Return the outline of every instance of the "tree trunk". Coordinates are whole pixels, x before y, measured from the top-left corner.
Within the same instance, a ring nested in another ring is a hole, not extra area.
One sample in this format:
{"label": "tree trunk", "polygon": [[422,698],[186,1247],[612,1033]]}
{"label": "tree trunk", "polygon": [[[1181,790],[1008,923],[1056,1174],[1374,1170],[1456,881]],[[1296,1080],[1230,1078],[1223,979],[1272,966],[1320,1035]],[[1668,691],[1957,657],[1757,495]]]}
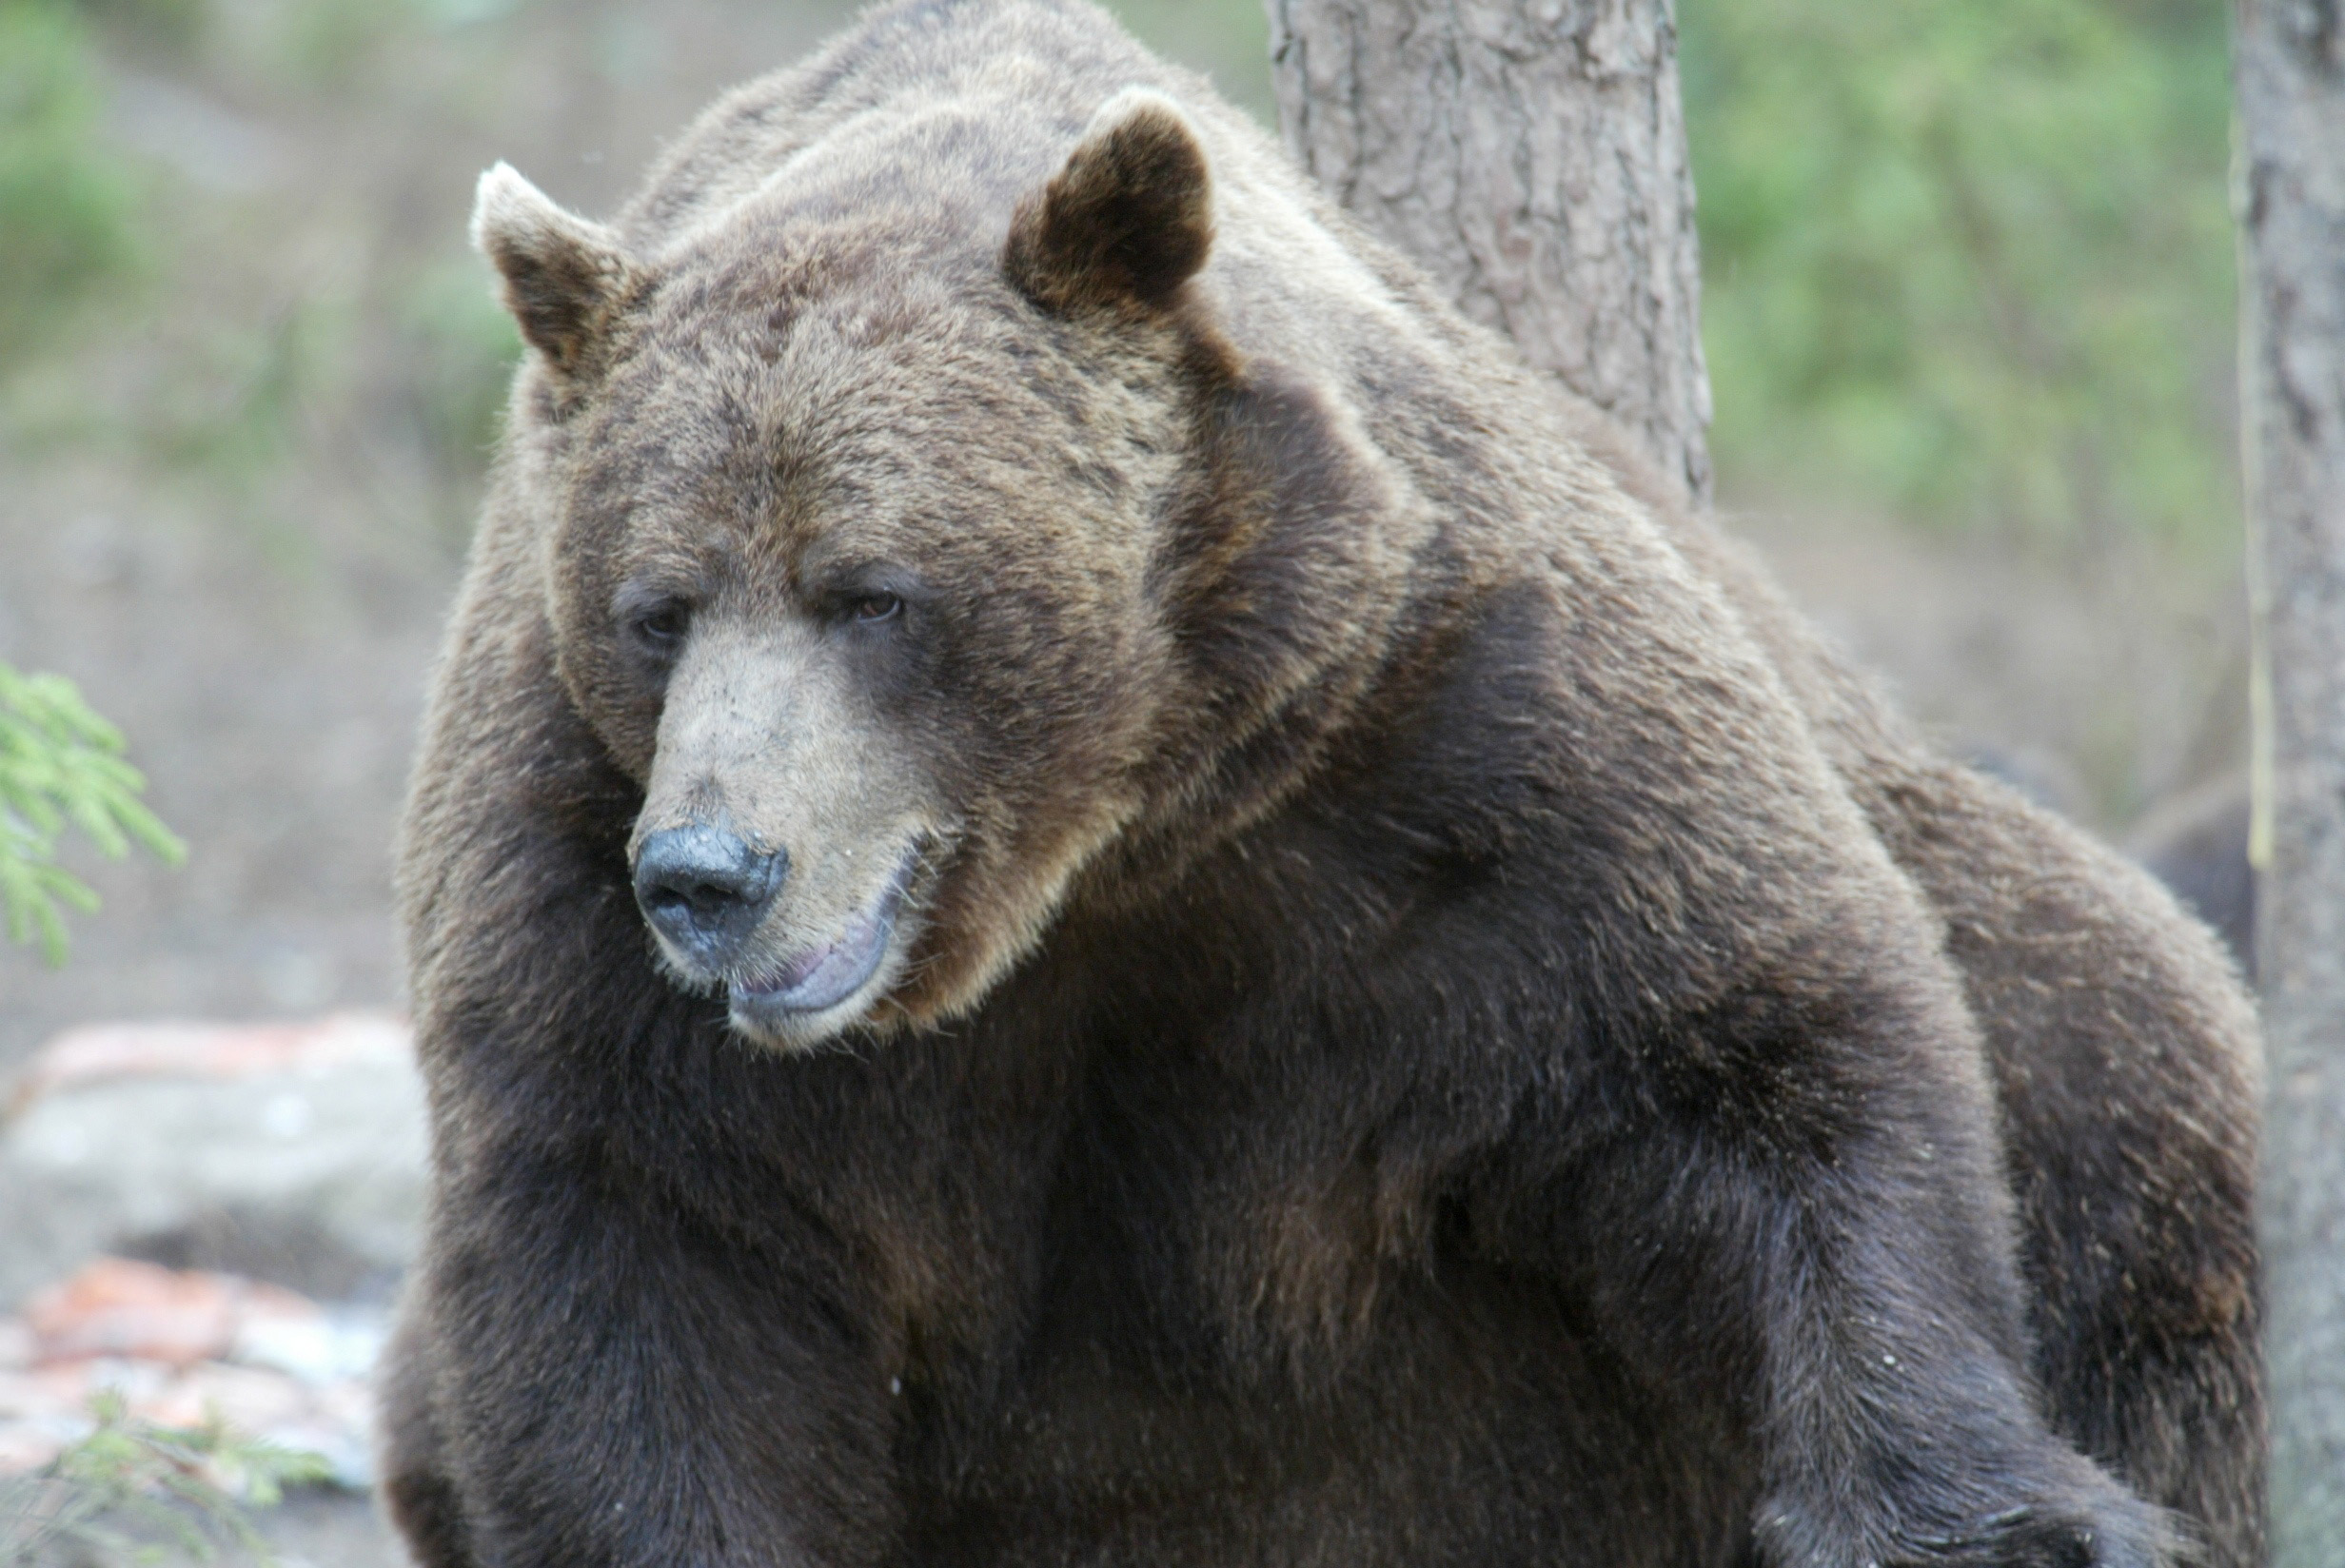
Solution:
{"label": "tree trunk", "polygon": [[2234,45],[2242,155],[2242,408],[2260,649],[2258,851],[2258,961],[2271,1074],[2260,1201],[2268,1297],[2273,1434],[2272,1561],[2276,1568],[2333,1568],[2345,1562],[2345,10],[2338,0],[2238,0]]}
{"label": "tree trunk", "polygon": [[1384,238],[1429,267],[1467,314],[1508,334],[1529,360],[1610,413],[1698,502],[1707,504],[1713,488],[1705,438],[1711,404],[1698,332],[1699,277],[1692,186],[1684,135],[1672,0],[1268,0],[1280,118],[1290,148],[1342,204]]}

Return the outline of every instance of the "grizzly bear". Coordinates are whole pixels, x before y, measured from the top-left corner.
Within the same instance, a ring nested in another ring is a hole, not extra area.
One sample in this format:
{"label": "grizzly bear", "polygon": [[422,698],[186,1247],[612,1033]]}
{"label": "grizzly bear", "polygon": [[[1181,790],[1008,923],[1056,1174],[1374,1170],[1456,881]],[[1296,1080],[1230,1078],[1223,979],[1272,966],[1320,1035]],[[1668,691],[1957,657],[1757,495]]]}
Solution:
{"label": "grizzly bear", "polygon": [[566,213],[502,165],[483,179],[474,227],[529,346],[436,690],[403,843],[402,888],[435,1140],[431,1230],[384,1380],[384,1496],[419,1559],[430,1565],[1031,1564],[2123,1565],[2256,1560],[2261,1446],[2251,1191],[2257,1065],[2250,1008],[2210,938],[2120,859],[1917,741],[1706,520],[1680,512],[1607,430],[1315,194],[1256,127],[1076,0],[910,0],[712,108],[608,225]]}

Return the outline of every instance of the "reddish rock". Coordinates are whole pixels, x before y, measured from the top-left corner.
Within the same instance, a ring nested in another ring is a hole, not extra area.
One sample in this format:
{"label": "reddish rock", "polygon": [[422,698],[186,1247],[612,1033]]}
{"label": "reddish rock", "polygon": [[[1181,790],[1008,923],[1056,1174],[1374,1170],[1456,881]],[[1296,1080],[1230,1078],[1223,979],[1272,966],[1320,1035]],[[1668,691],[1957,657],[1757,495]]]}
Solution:
{"label": "reddish rock", "polygon": [[428,1137],[408,1027],[387,1016],[346,1013],[301,1024],[217,1025],[168,1023],[90,1027],[52,1040],[5,1093],[11,1108],[0,1121],[0,1312],[98,1255],[112,1253],[279,1280],[317,1295],[383,1295],[411,1258],[424,1201]]}
{"label": "reddish rock", "polygon": [[229,1078],[264,1074],[320,1072],[352,1065],[404,1062],[412,1058],[412,1033],[404,1021],[376,1014],[345,1012],[311,1021],[269,1024],[123,1023],[89,1026],[66,1031],[45,1045],[12,1088],[12,1102],[18,1109],[49,1090],[112,1078],[168,1076]]}
{"label": "reddish rock", "polygon": [[0,1318],[0,1476],[37,1468],[91,1428],[90,1400],[103,1390],[120,1394],[133,1418],[165,1426],[194,1427],[216,1416],[243,1433],[325,1455],[338,1480],[353,1487],[366,1484],[372,1402],[365,1377],[384,1329],[381,1314],[332,1312],[292,1292],[223,1274],[168,1269],[109,1257],[34,1295],[22,1320]]}
{"label": "reddish rock", "polygon": [[103,1257],[28,1301],[23,1317],[34,1339],[34,1362],[43,1364],[99,1357],[151,1360],[181,1367],[227,1355],[245,1323],[252,1317],[317,1317],[321,1309],[293,1293],[226,1275],[172,1270],[135,1261]]}

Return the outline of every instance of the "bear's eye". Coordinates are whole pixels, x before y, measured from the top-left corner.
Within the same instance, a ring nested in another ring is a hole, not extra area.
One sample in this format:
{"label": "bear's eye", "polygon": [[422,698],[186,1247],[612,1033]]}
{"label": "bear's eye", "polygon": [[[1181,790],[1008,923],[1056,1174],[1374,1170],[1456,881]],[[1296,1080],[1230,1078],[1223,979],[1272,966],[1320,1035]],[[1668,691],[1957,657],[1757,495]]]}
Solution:
{"label": "bear's eye", "polygon": [[857,624],[871,624],[893,619],[903,611],[903,600],[896,595],[880,592],[858,595],[849,601],[847,608],[849,618]]}
{"label": "bear's eye", "polygon": [[683,638],[689,627],[690,612],[688,607],[679,603],[671,602],[656,606],[635,617],[630,623],[630,632],[642,646],[663,656],[671,654]]}

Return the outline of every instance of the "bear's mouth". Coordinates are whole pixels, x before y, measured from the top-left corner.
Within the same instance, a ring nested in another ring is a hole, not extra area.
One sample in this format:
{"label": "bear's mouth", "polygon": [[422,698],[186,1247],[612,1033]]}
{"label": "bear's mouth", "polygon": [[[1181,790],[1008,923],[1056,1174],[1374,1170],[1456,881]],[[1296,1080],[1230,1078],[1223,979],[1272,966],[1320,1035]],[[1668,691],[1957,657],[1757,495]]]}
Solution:
{"label": "bear's mouth", "polygon": [[787,955],[756,974],[732,981],[728,998],[735,1020],[754,1029],[799,1022],[846,1003],[868,986],[888,956],[898,915],[919,857],[917,844],[909,847],[878,896],[826,943]]}

